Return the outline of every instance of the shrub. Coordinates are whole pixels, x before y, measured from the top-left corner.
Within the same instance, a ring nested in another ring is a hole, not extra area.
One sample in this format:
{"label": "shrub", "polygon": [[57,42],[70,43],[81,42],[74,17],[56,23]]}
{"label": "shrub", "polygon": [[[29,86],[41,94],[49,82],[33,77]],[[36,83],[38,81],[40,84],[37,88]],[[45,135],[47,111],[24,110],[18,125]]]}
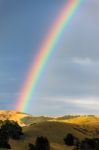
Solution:
{"label": "shrub", "polygon": [[29,149],[27,150],[36,150],[35,145],[34,145],[30,143],[28,145]]}
{"label": "shrub", "polygon": [[50,145],[48,139],[42,136],[41,137],[37,137],[35,145],[36,149],[37,150],[50,150]]}
{"label": "shrub", "polygon": [[64,139],[65,144],[69,146],[73,146],[74,145],[74,141],[75,137],[70,133],[68,133],[66,137]]}

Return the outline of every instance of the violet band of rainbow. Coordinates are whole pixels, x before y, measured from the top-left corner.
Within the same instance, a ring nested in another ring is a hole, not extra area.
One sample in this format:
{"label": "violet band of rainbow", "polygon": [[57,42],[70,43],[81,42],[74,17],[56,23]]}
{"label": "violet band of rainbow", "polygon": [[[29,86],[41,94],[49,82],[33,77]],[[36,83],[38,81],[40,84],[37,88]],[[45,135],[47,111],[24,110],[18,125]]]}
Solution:
{"label": "violet band of rainbow", "polygon": [[64,33],[64,29],[65,31],[67,26],[71,22],[73,17],[76,13],[80,6],[81,6],[82,0],[68,0],[67,2],[66,0],[66,5],[64,7],[60,12],[53,25],[50,29],[50,30],[47,34],[43,40],[39,50],[38,51],[37,56],[36,54],[35,60],[31,65],[31,66],[27,74],[27,77],[23,85],[20,93],[21,93],[17,100],[17,103],[16,110],[25,112],[26,111],[27,111],[29,104],[30,103],[32,98],[35,93],[36,90],[39,83],[38,81],[39,81],[41,75],[47,67],[46,67],[49,62],[50,59],[48,58],[52,56],[56,46],[58,42],[61,37],[60,36]]}

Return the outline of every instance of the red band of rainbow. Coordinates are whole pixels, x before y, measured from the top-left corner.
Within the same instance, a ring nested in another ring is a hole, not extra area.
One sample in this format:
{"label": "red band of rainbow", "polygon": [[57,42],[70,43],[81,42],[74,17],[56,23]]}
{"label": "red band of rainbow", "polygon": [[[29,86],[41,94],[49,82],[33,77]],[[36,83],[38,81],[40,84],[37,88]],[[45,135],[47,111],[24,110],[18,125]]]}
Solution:
{"label": "red band of rainbow", "polygon": [[68,0],[68,3],[66,0],[66,4],[55,21],[55,22],[52,27],[50,31],[44,39],[39,50],[39,52],[36,57],[31,66],[29,71],[27,75],[27,78],[22,88],[20,96],[19,96],[17,105],[16,109],[20,111],[26,111],[28,107],[29,104],[27,103],[30,103],[33,96],[36,90],[37,85],[39,84],[38,81],[41,75],[44,70],[45,66],[47,65],[48,61],[47,61],[49,58],[53,53],[55,47],[58,42],[60,36],[66,28],[66,27],[70,22],[75,13],[79,7],[82,1],[83,0]]}

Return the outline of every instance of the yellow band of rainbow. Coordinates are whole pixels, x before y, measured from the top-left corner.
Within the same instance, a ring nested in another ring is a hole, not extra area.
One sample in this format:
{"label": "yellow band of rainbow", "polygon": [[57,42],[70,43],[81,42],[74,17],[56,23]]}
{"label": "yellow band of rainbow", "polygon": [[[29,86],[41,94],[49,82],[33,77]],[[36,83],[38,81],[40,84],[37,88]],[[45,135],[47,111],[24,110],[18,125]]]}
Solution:
{"label": "yellow band of rainbow", "polygon": [[41,46],[36,57],[31,66],[27,75],[27,78],[23,86],[22,87],[21,93],[17,101],[16,111],[17,110],[22,111],[27,111],[29,104],[30,103],[33,96],[36,90],[37,85],[40,83],[38,82],[41,75],[45,68],[45,67],[48,63],[49,58],[53,53],[53,52],[55,49],[55,47],[58,42],[61,35],[66,28],[67,26],[70,22],[72,18],[78,9],[82,1],[83,0],[68,0],[65,5],[63,9],[61,11],[59,15],[55,21],[49,32],[42,42]]}

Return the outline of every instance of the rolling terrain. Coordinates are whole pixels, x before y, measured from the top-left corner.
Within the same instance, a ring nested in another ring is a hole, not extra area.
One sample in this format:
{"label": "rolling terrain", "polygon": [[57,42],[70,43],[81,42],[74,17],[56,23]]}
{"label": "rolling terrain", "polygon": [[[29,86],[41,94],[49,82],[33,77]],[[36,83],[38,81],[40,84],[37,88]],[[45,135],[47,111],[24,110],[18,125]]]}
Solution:
{"label": "rolling terrain", "polygon": [[82,139],[88,137],[88,138],[95,137],[99,137],[99,117],[97,116],[92,115],[78,116],[72,116],[54,117],[46,117],[42,116],[38,117],[32,116],[27,114],[14,111],[2,111],[4,110],[0,111],[0,120],[7,120],[5,119],[17,121],[22,127],[23,129],[24,136],[22,136],[21,140],[16,140],[18,141],[12,140],[10,138],[10,144],[13,150],[27,150],[28,148],[28,143],[35,143],[35,141],[36,137],[40,136],[44,136],[47,137],[51,144],[51,150],[71,150],[74,148],[72,147],[68,147],[65,145],[64,144],[63,138],[68,134],[66,133],[71,133],[80,139]]}

